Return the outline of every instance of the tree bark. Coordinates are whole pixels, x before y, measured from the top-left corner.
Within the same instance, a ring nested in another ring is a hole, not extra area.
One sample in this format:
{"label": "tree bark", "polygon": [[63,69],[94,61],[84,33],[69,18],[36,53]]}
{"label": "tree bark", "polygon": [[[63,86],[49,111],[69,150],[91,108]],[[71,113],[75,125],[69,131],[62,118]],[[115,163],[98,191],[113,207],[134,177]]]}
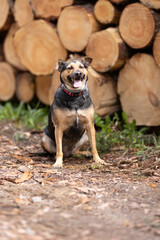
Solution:
{"label": "tree bark", "polygon": [[135,49],[143,48],[148,46],[151,42],[153,38],[155,33],[160,26],[160,16],[157,14],[153,12],[145,6],[139,3],[135,3],[133,4],[127,5],[125,9],[123,11],[120,18],[119,29],[122,37],[127,44],[131,47]]}
{"label": "tree bark", "polygon": [[96,20],[94,16],[92,11],[90,11],[90,8],[79,6],[71,6],[64,9],[58,19],[57,29],[61,40],[66,49],[72,52],[81,52],[86,47],[89,37],[91,33],[99,30],[100,29],[100,25],[99,24]]}
{"label": "tree bark", "polygon": [[12,67],[7,63],[5,62],[1,62],[0,65],[0,100],[3,101],[7,101],[11,99],[14,95],[15,91],[16,79],[15,81],[14,71]]}
{"label": "tree bark", "polygon": [[30,5],[30,0],[16,0],[14,4],[13,11],[14,16],[15,20],[17,23],[19,27],[21,27],[30,22],[34,20],[34,17],[31,6]]}
{"label": "tree bark", "polygon": [[18,75],[17,74],[16,81],[16,96],[19,101],[24,101],[22,102],[27,103],[29,102],[33,99],[35,90],[33,75],[29,73],[25,72],[27,73],[22,73]]}
{"label": "tree bark", "polygon": [[97,2],[94,7],[94,14],[97,20],[98,21],[103,24],[117,24],[119,20],[120,16],[120,11],[113,5],[107,0],[101,0],[97,1]]}
{"label": "tree bark", "polygon": [[137,53],[132,57],[121,71],[120,71],[118,79],[118,92],[120,96],[120,100],[123,110],[128,116],[129,121],[131,122],[135,119],[137,125],[158,126],[160,123],[160,91],[159,93],[160,85],[160,69],[157,65],[153,57],[149,54],[145,54]]}
{"label": "tree bark", "polygon": [[64,59],[66,58],[67,53],[60,41],[55,29],[49,24],[43,20],[36,20],[24,26],[17,31],[14,38],[14,41],[16,52],[22,63],[29,71],[36,75],[46,75],[52,73],[56,63],[59,58]]}
{"label": "tree bark", "polygon": [[49,97],[49,92],[51,85],[52,76],[50,75],[46,76],[37,76],[35,80],[36,82],[36,95],[41,102],[48,105],[50,104]]}
{"label": "tree bark", "polygon": [[32,7],[36,15],[36,17],[40,18],[49,19],[55,20],[59,16],[61,12],[61,8],[71,5],[72,5],[73,1],[73,0],[40,0],[31,0]]}
{"label": "tree bark", "polygon": [[4,43],[4,53],[6,61],[15,67],[20,70],[26,70],[26,69],[21,62],[18,56],[17,55],[13,41],[14,36],[16,32],[18,29],[18,27],[16,23],[13,23],[11,27],[6,36]]}
{"label": "tree bark", "polygon": [[107,28],[107,29],[92,34],[89,39],[86,50],[86,55],[92,58],[93,60],[91,66],[96,70],[100,72],[105,72],[111,70],[116,70],[120,68],[125,62],[125,61],[128,57],[128,50],[126,45],[123,41],[118,32],[118,28]]}
{"label": "tree bark", "polygon": [[160,9],[160,1],[158,0],[140,0],[140,2],[147,6],[149,8],[154,9],[158,9],[156,10]]}

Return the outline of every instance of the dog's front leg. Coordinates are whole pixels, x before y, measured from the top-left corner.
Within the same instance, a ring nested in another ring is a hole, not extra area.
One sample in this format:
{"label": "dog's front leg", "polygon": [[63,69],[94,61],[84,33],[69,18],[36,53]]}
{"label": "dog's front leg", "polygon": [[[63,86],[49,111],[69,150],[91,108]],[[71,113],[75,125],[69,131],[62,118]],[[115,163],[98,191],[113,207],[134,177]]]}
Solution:
{"label": "dog's front leg", "polygon": [[61,127],[59,126],[55,126],[55,132],[56,148],[56,161],[54,165],[53,166],[53,167],[58,168],[62,168],[63,164],[63,156],[62,147],[63,131]]}
{"label": "dog's front leg", "polygon": [[86,128],[88,135],[91,146],[93,157],[93,161],[94,159],[95,163],[100,164],[106,165],[105,164],[104,160],[101,159],[98,154],[96,146],[95,130],[94,125],[91,121],[90,123],[88,123]]}

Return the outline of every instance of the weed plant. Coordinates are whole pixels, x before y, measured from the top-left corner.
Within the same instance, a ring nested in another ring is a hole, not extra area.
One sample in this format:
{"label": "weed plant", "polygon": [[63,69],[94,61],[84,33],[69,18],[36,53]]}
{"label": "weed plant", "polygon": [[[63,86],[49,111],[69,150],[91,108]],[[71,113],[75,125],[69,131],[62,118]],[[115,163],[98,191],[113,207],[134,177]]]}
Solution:
{"label": "weed plant", "polygon": [[10,120],[18,123],[23,125],[28,128],[37,129],[42,129],[47,125],[48,117],[48,107],[40,107],[40,102],[39,102],[33,107],[31,107],[31,105],[20,102],[19,105],[15,104],[10,103],[12,102],[8,102],[3,105],[0,105],[0,120]]}
{"label": "weed plant", "polygon": [[[96,136],[97,146],[99,152],[104,154],[110,150],[112,150],[116,147],[122,148],[126,152],[130,151],[131,150],[136,152],[137,156],[143,157],[145,160],[150,154],[148,153],[152,153],[153,156],[155,152],[157,153],[160,149],[160,138],[158,137],[154,134],[147,134],[147,128],[145,127],[137,128],[135,119],[130,123],[128,120],[126,113],[122,112],[122,114],[121,121],[119,116],[116,112],[111,120],[111,116],[108,116],[103,120],[97,115],[95,115],[95,125],[98,127]],[[153,149],[154,146],[154,151]]]}

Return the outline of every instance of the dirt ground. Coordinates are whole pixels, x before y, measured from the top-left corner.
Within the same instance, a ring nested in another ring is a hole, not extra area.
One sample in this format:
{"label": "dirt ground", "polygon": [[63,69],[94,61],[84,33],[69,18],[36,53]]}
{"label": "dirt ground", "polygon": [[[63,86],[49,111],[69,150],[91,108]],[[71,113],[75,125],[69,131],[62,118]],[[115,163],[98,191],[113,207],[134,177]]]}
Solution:
{"label": "dirt ground", "polygon": [[37,131],[27,131],[11,123],[4,123],[0,122],[0,159],[1,163],[0,168],[0,239],[5,240],[11,239],[36,240],[70,240],[74,239],[95,240],[131,240],[135,239],[142,240],[160,240],[160,156],[157,156],[144,162],[133,153],[127,154],[122,153],[121,149],[113,149],[102,158],[108,163],[106,167],[96,168],[91,159],[78,156],[70,158],[64,160],[64,168],[56,170],[51,167],[54,162],[54,158],[45,154],[40,146],[40,138],[42,133]]}

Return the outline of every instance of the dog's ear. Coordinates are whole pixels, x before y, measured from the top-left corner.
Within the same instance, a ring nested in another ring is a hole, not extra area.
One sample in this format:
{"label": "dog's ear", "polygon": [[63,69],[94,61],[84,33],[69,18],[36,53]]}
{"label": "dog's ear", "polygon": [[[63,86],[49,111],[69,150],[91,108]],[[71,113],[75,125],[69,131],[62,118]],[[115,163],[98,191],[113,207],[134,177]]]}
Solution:
{"label": "dog's ear", "polygon": [[56,64],[55,69],[59,71],[60,72],[62,72],[64,70],[65,64],[63,60],[58,60],[58,62]]}
{"label": "dog's ear", "polygon": [[92,62],[92,58],[86,57],[85,57],[81,60],[85,67],[88,68],[88,67],[91,63]]}

